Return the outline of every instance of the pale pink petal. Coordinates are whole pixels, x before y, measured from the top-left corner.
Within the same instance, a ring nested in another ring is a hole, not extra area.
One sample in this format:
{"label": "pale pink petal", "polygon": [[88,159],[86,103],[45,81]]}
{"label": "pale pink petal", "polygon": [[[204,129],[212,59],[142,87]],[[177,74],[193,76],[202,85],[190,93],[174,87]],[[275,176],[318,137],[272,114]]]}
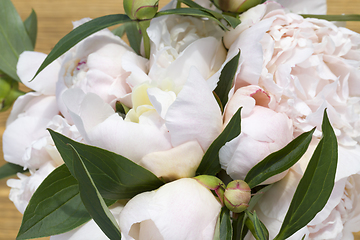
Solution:
{"label": "pale pink petal", "polygon": [[[196,239],[212,240],[214,233],[216,221],[221,208],[220,204],[215,198],[210,191],[193,179],[188,178],[184,178],[165,185],[153,192],[147,192],[137,195],[127,203],[120,215],[119,221],[121,230],[126,240],[131,239],[137,239],[141,240],[150,239],[155,239],[150,237],[157,237],[156,239],[169,239],[177,240]],[[143,231],[148,232],[151,236],[145,236],[140,233]],[[134,238],[141,234],[145,238]]]}
{"label": "pale pink petal", "polygon": [[23,84],[32,89],[43,94],[48,95],[55,95],[55,84],[57,81],[60,68],[60,63],[56,60],[46,67],[35,79],[31,80],[35,75],[36,72],[46,57],[46,54],[35,52],[25,51],[20,55],[19,60],[17,64],[17,73]]}
{"label": "pale pink petal", "polygon": [[191,141],[170,149],[166,151],[157,152],[153,152],[148,154],[143,157],[139,164],[152,172],[158,177],[167,181],[183,178],[190,177],[194,177],[197,169],[203,157],[204,153],[201,147],[197,141]]}
{"label": "pale pink petal", "polygon": [[197,70],[193,68],[184,87],[178,95],[176,100],[169,108],[165,118],[167,127],[170,133],[172,145],[177,146],[188,141],[197,140],[205,151],[211,143],[219,134],[222,129],[222,118],[220,108],[206,82]]}

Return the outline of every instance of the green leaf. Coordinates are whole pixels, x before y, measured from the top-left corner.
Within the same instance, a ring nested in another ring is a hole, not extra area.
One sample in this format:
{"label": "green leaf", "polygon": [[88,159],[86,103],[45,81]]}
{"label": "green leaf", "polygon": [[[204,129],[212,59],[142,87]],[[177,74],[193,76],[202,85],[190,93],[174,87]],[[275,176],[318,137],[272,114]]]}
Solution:
{"label": "green leaf", "polygon": [[154,175],[154,174],[124,157],[109,151],[99,148],[79,143],[72,140],[60,134],[49,129],[49,131],[54,141],[57,148],[70,171],[74,176],[73,156],[73,152],[66,144],[70,144],[74,147],[81,157],[86,167],[94,180],[99,191],[104,198],[111,199],[127,199],[131,198],[139,193],[156,189],[165,184]]}
{"label": "green leaf", "polygon": [[269,233],[265,226],[259,219],[256,214],[256,212],[252,213],[246,210],[245,212],[247,216],[246,223],[246,225],[249,229],[255,238],[257,240],[268,240],[269,238]]}
{"label": "green leaf", "polygon": [[0,71],[0,112],[5,111],[11,107],[13,103],[17,98],[25,93],[21,91],[18,89],[19,83]]}
{"label": "green leaf", "polygon": [[81,199],[89,213],[100,228],[105,234],[109,239],[121,239],[121,234],[120,229],[114,217],[106,205],[106,204],[96,187],[93,180],[90,175],[85,165],[75,148],[69,144],[69,146],[73,152],[73,157],[76,179],[78,180]]}
{"label": "green leaf", "polygon": [[116,28],[111,31],[113,34],[121,38],[124,36],[126,29],[126,28],[129,23],[125,23]]}
{"label": "green leaf", "polygon": [[351,14],[333,15],[323,15],[305,14],[299,14],[305,18],[312,18],[323,19],[329,21],[360,21],[360,15],[358,14]]}
{"label": "green leaf", "polygon": [[223,131],[213,142],[208,149],[204,155],[200,164],[196,172],[198,176],[199,175],[214,175],[218,173],[221,169],[219,161],[219,151],[221,147],[225,145],[225,143],[230,141],[239,135],[241,131],[241,107],[239,109],[234,115]]}
{"label": "green leaf", "polygon": [[37,16],[34,10],[32,10],[32,11],[28,18],[24,21],[24,25],[29,37],[31,40],[33,48],[34,49],[36,44],[37,32]]}
{"label": "green leaf", "polygon": [[74,29],[59,41],[52,50],[46,58],[38,70],[33,78],[34,78],[47,66],[78,43],[82,40],[94,33],[95,33],[105,28],[115,25],[132,21],[127,15],[121,14],[110,15],[104,16],[97,18],[85,23]]}
{"label": "green leaf", "polygon": [[[249,208],[248,206],[247,210],[250,211],[254,208],[257,203],[262,197],[264,194],[265,193],[274,185],[271,184],[264,187],[260,186],[258,186],[262,188],[256,192],[251,198],[249,204]],[[252,190],[254,190],[253,188]]]}
{"label": "green leaf", "polygon": [[292,141],[282,149],[269,155],[263,160],[256,165],[250,170],[245,178],[245,182],[252,188],[260,184],[269,178],[273,176],[286,170],[295,164],[302,156],[306,151],[311,141],[313,132],[315,131],[315,128],[310,131],[302,134]]}
{"label": "green leaf", "polygon": [[204,18],[208,18],[213,20],[218,23],[221,28],[226,29],[227,29],[225,25],[215,17],[211,14],[206,11],[201,10],[196,8],[178,8],[176,9],[172,9],[160,11],[155,15],[155,17],[159,17],[161,16],[175,14],[180,15],[197,17]]}
{"label": "green leaf", "polygon": [[325,109],[322,127],[323,136],[315,150],[312,156],[304,174],[298,185],[279,233],[275,238],[277,240],[287,238],[303,227],[314,218],[317,213],[322,210],[331,194],[334,184],[338,154],[338,146],[335,134],[332,128]]}
{"label": "green leaf", "polygon": [[6,178],[16,174],[19,172],[21,173],[28,172],[28,170],[24,170],[23,167],[12,163],[6,163],[0,167],[0,179]]}
{"label": "green leaf", "polygon": [[239,19],[235,17],[223,14],[223,16],[224,20],[225,20],[229,23],[232,28],[236,28],[241,22],[240,19]]}
{"label": "green leaf", "polygon": [[26,31],[23,23],[15,8],[10,0],[1,0],[0,3],[0,70],[13,79],[20,82],[16,72],[16,67],[19,56],[23,51],[28,50],[33,50],[32,43]]}
{"label": "green leaf", "polygon": [[230,210],[225,207],[223,207],[220,214],[220,240],[232,240],[233,232],[231,220],[230,215]]}
{"label": "green leaf", "polygon": [[194,8],[199,9],[210,14],[217,19],[222,19],[226,21],[232,28],[235,28],[237,25],[241,23],[241,22],[239,19],[223,14],[217,12],[203,7],[195,2],[190,0],[181,0],[178,2],[181,2],[185,4],[191,8]]}
{"label": "green leaf", "polygon": [[225,106],[228,100],[228,96],[229,92],[233,85],[234,80],[237,69],[240,56],[240,51],[239,49],[239,53],[235,56],[226,64],[221,72],[221,73],[217,86],[214,91],[219,98],[223,107]]}
{"label": "green leaf", "polygon": [[135,22],[131,22],[127,24],[126,30],[126,34],[129,41],[130,45],[135,52],[139,55],[140,55],[141,44],[142,36],[141,32],[140,32],[138,24]]}
{"label": "green leaf", "polygon": [[235,217],[232,224],[233,226],[233,240],[240,240],[244,239],[248,231],[248,227],[245,224],[247,217],[248,216],[244,213],[246,212],[242,212],[237,214],[233,213]]}
{"label": "green leaf", "polygon": [[[18,234],[17,239],[26,239],[43,237],[60,234],[71,230],[90,220],[91,218],[81,200],[77,181],[71,174],[65,164],[55,169],[52,173],[50,173],[37,189],[31,199],[24,213],[22,223]],[[107,201],[108,205],[112,204],[116,201]]]}

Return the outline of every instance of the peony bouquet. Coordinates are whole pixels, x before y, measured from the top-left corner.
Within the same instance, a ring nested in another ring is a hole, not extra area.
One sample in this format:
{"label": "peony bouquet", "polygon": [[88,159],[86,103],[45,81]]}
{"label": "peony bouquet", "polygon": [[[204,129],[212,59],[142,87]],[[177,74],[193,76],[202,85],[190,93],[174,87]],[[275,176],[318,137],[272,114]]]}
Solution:
{"label": "peony bouquet", "polygon": [[[8,163],[0,168],[0,178],[17,174],[17,178],[6,181],[11,190],[9,198],[24,216],[17,239],[28,239],[50,236],[50,240],[79,239],[93,240],[108,239],[164,240],[315,239],[353,239],[352,233],[360,230],[360,35],[331,21],[360,20],[358,15],[326,16],[326,1],[198,0],[173,0],[158,12],[158,0],[124,0],[125,14],[109,15],[94,19],[83,19],[73,23],[75,29],[58,42],[49,55],[34,51],[37,21],[35,11],[23,23],[10,0],[0,0],[0,97],[2,109],[12,108],[3,137],[4,158]],[[34,91],[25,93],[18,90],[18,81]],[[121,24],[111,32],[107,27]],[[125,34],[129,44],[122,39]]]}

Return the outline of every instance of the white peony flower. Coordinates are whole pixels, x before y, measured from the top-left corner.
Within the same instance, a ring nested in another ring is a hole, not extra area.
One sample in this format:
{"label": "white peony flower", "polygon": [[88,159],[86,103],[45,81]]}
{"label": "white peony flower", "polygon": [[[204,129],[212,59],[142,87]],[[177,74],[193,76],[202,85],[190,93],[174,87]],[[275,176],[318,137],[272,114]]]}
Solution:
{"label": "white peony flower", "polygon": [[[289,13],[274,2],[256,6],[242,16],[243,23],[225,35],[225,42],[229,48],[229,56],[235,55],[240,47],[242,51],[239,70],[236,80],[236,88],[251,84],[258,85],[274,96],[277,104],[273,109],[278,112],[285,112],[294,122],[296,135],[309,130],[315,126],[320,129],[324,108],[328,109],[329,118],[334,128],[340,144],[346,146],[353,146],[357,144],[360,133],[360,101],[359,82],[360,73],[359,69],[360,35],[345,28],[339,28],[330,22],[317,19],[305,19],[297,14]],[[316,136],[321,136],[320,131],[316,131]]]}
{"label": "white peony flower", "polygon": [[226,51],[222,43],[222,37],[224,32],[214,21],[176,15],[169,15],[153,19],[147,31],[151,42],[151,50],[149,74],[150,80],[159,82],[168,79],[175,79],[183,85],[187,79],[190,67],[195,66],[202,76],[209,82],[211,87],[215,88],[220,74],[220,70],[224,62],[226,55]]}
{"label": "white peony flower", "polygon": [[212,240],[214,236],[216,222],[221,209],[221,205],[216,199],[209,189],[208,189],[195,180],[187,178],[184,178],[179,180],[169,183],[154,191],[141,193],[130,200],[121,212],[119,217],[120,227],[125,240],[130,240],[134,239],[141,240],[149,239],[164,240],[171,239],[175,240],[186,239]]}
{"label": "white peony flower", "polygon": [[[147,59],[137,55],[122,39],[112,33],[107,28],[88,37],[80,42],[64,55],[59,74],[59,80],[56,86],[56,95],[60,111],[65,117],[71,119],[64,104],[62,95],[68,88],[80,88],[86,93],[90,92],[98,95],[106,102],[114,106],[117,100],[127,103],[125,97],[131,93],[131,77],[140,78],[146,78],[147,67],[146,67]],[[74,27],[89,20],[91,19],[85,19],[74,23]],[[127,68],[131,69],[130,71],[124,70]]]}
{"label": "white peony flower", "polygon": [[154,172],[157,176],[169,180],[185,177],[193,177],[205,151],[222,130],[222,116],[218,105],[207,83],[197,70],[193,68],[186,83],[178,93],[172,91],[171,86],[176,84],[176,78],[173,82],[169,81],[169,88],[164,88],[154,83],[144,83],[135,87],[132,93],[132,103],[133,107],[126,115],[125,119],[113,110],[111,106],[94,94],[85,94],[79,89],[68,90],[64,95],[65,103],[69,110],[76,125],[85,139],[86,143],[104,148],[122,155]]}
{"label": "white peony flower", "polygon": [[[240,135],[224,145],[219,152],[220,163],[223,168],[231,178],[244,180],[250,169],[270,154],[281,149],[293,139],[293,132],[292,121],[283,113],[278,113],[267,107],[271,104],[271,97],[264,92],[259,86],[251,86],[239,88],[232,97],[227,104],[224,112],[225,124],[227,124],[238,109],[242,107],[241,131]],[[267,184],[277,181],[286,175],[286,171],[273,177],[266,181]]]}

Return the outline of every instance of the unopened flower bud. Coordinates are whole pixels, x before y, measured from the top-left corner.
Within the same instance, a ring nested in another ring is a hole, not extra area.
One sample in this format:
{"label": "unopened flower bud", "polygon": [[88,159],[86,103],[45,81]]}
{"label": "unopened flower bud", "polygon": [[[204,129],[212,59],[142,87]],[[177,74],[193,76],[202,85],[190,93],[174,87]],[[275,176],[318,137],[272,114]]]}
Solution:
{"label": "unopened flower bud", "polygon": [[15,100],[20,96],[24,94],[24,93],[19,90],[18,87],[18,82],[5,75],[0,72],[0,111],[4,111],[10,108]]}
{"label": "unopened flower bud", "polygon": [[193,178],[210,190],[212,190],[218,197],[221,204],[224,205],[224,198],[225,184],[218,178],[214,176],[206,175],[201,175]]}
{"label": "unopened flower bud", "polygon": [[138,20],[145,20],[152,19],[155,15],[157,13],[159,0],[124,0],[123,3],[124,8],[125,12],[131,19]]}
{"label": "unopened flower bud", "polygon": [[214,4],[220,9],[225,12],[240,13],[241,13],[263,2],[262,0],[214,0]]}
{"label": "unopened flower bud", "polygon": [[248,208],[248,204],[250,200],[251,196],[251,190],[248,184],[245,182],[241,180],[237,180],[230,182],[227,186],[225,190],[224,197],[225,206],[230,210],[236,213],[239,213],[243,211]]}

